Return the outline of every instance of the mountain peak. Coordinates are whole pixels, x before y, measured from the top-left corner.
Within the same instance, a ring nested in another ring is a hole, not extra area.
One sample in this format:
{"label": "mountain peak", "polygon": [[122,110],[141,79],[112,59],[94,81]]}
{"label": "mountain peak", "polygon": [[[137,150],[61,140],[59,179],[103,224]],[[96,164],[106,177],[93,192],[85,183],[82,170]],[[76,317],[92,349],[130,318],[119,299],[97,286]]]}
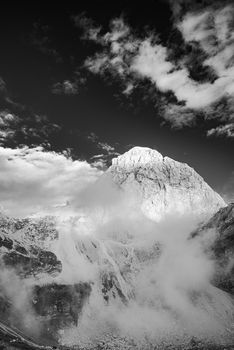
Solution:
{"label": "mountain peak", "polygon": [[157,151],[147,147],[142,147],[136,146],[131,149],[125,153],[112,160],[112,165],[115,166],[127,167],[141,165],[145,165],[151,163],[155,163],[163,161],[163,157],[162,154]]}
{"label": "mountain peak", "polygon": [[226,204],[219,194],[214,191],[195,170],[185,163],[178,162],[168,157],[163,157],[158,151],[144,147],[135,147],[112,161],[112,165],[109,170],[114,182],[119,185],[125,190],[133,193],[137,193],[142,210],[148,217],[158,220],[167,213],[174,213],[187,214],[191,213],[204,216],[211,215],[220,208],[226,206]]}

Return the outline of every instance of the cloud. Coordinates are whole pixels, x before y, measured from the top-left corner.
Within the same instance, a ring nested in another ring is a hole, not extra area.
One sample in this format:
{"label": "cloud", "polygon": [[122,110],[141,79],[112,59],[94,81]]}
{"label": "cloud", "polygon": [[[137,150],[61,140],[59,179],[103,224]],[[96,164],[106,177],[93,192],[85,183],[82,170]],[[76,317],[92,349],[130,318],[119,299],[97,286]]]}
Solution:
{"label": "cloud", "polygon": [[102,154],[95,155],[90,159],[93,161],[92,164],[97,164],[99,168],[100,166],[101,168],[101,164],[104,168],[106,166],[108,162],[110,157],[113,158],[113,156],[118,156],[119,154],[120,153],[116,151],[116,143],[115,146],[103,141],[99,139],[99,137],[93,132],[91,132],[87,137],[87,139],[91,141],[97,148]]}
{"label": "cloud", "polygon": [[59,131],[60,127],[57,125],[49,122],[46,116],[24,113],[23,116],[17,115],[14,113],[12,113],[7,109],[0,111],[0,145],[5,146],[9,145],[14,146],[31,143],[35,145],[41,144],[45,144],[49,142],[50,135]]}
{"label": "cloud", "polygon": [[5,146],[10,147],[29,144],[34,145],[49,145],[51,135],[54,135],[61,129],[59,125],[50,122],[47,116],[34,113],[31,109],[11,98],[11,94],[7,87],[6,83],[0,76],[0,97],[1,101],[0,116],[0,146]]}
{"label": "cloud", "polygon": [[33,25],[33,29],[30,38],[31,43],[35,48],[37,50],[43,54],[54,57],[56,60],[56,62],[62,62],[62,58],[58,51],[57,50],[53,45],[51,38],[51,30],[50,26],[46,25],[43,25],[39,22],[34,22]]}
{"label": "cloud", "polygon": [[12,99],[8,90],[6,82],[0,76],[0,98],[7,104],[13,107],[19,107],[20,105],[14,101]]}
{"label": "cloud", "polygon": [[85,40],[93,40],[97,41],[99,37],[99,34],[101,30],[101,26],[97,26],[95,25],[93,20],[87,17],[86,16],[85,12],[82,13],[78,15],[74,16],[71,17],[71,18],[76,27],[80,28],[83,30],[83,34],[82,38]]}
{"label": "cloud", "polygon": [[[183,217],[177,218],[169,215],[157,223],[150,221],[131,205],[130,197],[125,196],[119,190],[103,191],[108,185],[108,178],[102,177],[102,181],[91,186],[81,202],[89,207],[86,217],[76,223],[73,228],[65,223],[65,227],[60,228],[65,237],[61,242],[60,247],[67,264],[63,278],[79,278],[85,281],[92,279],[93,283],[91,296],[81,315],[78,328],[68,328],[63,332],[61,340],[64,345],[75,345],[95,347],[100,341],[111,342],[110,347],[114,348],[121,343],[125,349],[129,339],[144,348],[148,343],[165,346],[167,342],[175,345],[175,339],[181,344],[194,337],[205,340],[218,341],[232,321],[233,306],[226,294],[210,285],[214,271],[214,263],[204,251],[204,246],[210,248],[212,237],[206,237],[193,240],[189,239],[190,233],[194,228],[195,223],[191,217]],[[126,304],[119,303],[119,298],[109,298],[109,302],[105,303],[100,292],[99,281],[101,271],[111,270],[113,265],[113,274],[119,283],[121,290],[129,293]],[[82,241],[82,251],[92,257],[93,264],[87,259],[82,263],[76,249]],[[99,215],[93,216],[93,206],[104,209]],[[90,242],[95,243],[95,249],[90,247]],[[82,266],[77,272],[77,265]],[[98,269],[94,270],[97,265]]]}
{"label": "cloud", "polygon": [[221,2],[219,8],[208,7],[202,10],[198,11],[188,12],[183,18],[177,25],[183,36],[186,42],[190,42],[194,41],[200,44],[203,50],[210,55],[214,55],[226,48],[226,44],[228,46],[233,44],[232,40],[234,39],[233,28],[234,24],[233,23],[234,8],[231,4],[221,7]]}
{"label": "cloud", "polygon": [[0,90],[1,92],[5,92],[6,90],[6,84],[2,78],[0,76]]}
{"label": "cloud", "polygon": [[194,124],[195,124],[195,115],[193,110],[182,106],[179,106],[175,104],[170,103],[168,104],[163,104],[161,108],[162,108],[162,112],[166,121],[169,121],[173,128],[178,129],[180,129],[184,127],[189,127]]}
{"label": "cloud", "polygon": [[225,125],[216,127],[217,128],[213,128],[209,130],[208,129],[207,135],[210,136],[225,136],[229,138],[234,138],[234,123],[230,123]]}
{"label": "cloud", "polygon": [[41,147],[31,148],[26,147],[13,149],[0,147],[0,189],[1,195],[0,202],[6,213],[14,216],[25,216],[41,210],[47,210],[51,207],[71,201],[78,196],[79,191],[97,178],[101,172],[87,163],[82,161],[74,161],[64,155],[53,152],[46,152]]}
{"label": "cloud", "polygon": [[52,92],[52,93],[60,95],[62,94],[69,95],[74,95],[78,94],[79,90],[78,91],[78,86],[77,82],[72,82],[68,80],[64,80],[63,82],[58,82],[53,85],[51,90]]}
{"label": "cloud", "polygon": [[233,170],[231,174],[228,178],[225,184],[220,188],[219,192],[227,203],[234,203],[234,172]]}
{"label": "cloud", "polygon": [[16,133],[18,122],[19,124],[19,119],[16,115],[9,113],[6,111],[1,111],[0,114],[0,144],[5,144],[3,143],[7,140],[10,140],[14,138]]}
{"label": "cloud", "polygon": [[115,150],[115,148],[107,143],[105,142],[99,142],[98,145],[101,149],[107,151],[107,153],[113,153]]}
{"label": "cloud", "polygon": [[[167,110],[168,101],[164,100],[163,109],[165,113],[161,115],[174,126],[195,125],[197,113],[203,113],[207,120],[207,110],[213,105],[223,99],[230,100],[234,97],[234,36],[233,32],[234,14],[234,8],[233,4],[225,5],[218,7],[208,6],[202,9],[188,12],[181,17],[177,16],[174,25],[182,37],[182,44],[185,49],[189,46],[199,48],[200,62],[200,68],[206,71],[206,81],[201,81],[191,74],[191,69],[196,70],[194,59],[190,59],[194,53],[188,53],[176,60],[173,57],[172,48],[162,43],[158,35],[153,32],[139,35],[120,17],[111,21],[109,31],[104,32],[103,28],[98,28],[93,36],[93,31],[98,26],[94,26],[93,22],[85,17],[79,17],[79,24],[85,32],[84,39],[93,41],[99,44],[100,48],[94,55],[87,58],[83,66],[94,74],[98,74],[104,77],[110,73],[114,79],[121,81],[123,94],[130,95],[147,78],[155,88],[155,95],[172,93],[174,97],[174,103],[169,105]],[[174,11],[180,13],[182,1]],[[172,110],[176,110],[175,116],[172,115]],[[178,115],[181,110],[181,117]],[[231,121],[227,118],[227,123]]]}

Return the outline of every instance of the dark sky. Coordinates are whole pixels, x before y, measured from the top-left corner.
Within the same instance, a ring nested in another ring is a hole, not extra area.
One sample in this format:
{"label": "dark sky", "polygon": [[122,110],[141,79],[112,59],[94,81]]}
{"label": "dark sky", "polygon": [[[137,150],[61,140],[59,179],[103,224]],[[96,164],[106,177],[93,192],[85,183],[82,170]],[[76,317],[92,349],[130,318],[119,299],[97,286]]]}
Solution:
{"label": "dark sky", "polygon": [[[100,43],[84,39],[84,27],[75,24],[73,19],[77,16],[90,19],[89,26],[100,26],[102,36],[109,31],[109,24],[113,19],[122,16],[134,34],[141,40],[149,33],[154,33],[173,56],[173,63],[184,55],[188,58],[191,50],[201,53],[201,49],[196,46],[187,45],[181,46],[182,36],[175,27],[175,21],[180,19],[184,14],[183,1],[178,11],[167,1],[149,1],[139,2],[126,0],[117,2],[105,1],[77,1],[75,5],[68,1],[60,5],[53,3],[41,5],[42,1],[21,2],[19,7],[8,0],[8,8],[3,8],[0,13],[0,40],[1,44],[0,65],[0,75],[2,81],[0,110],[17,116],[18,121],[7,127],[15,131],[2,139],[2,146],[17,147],[25,144],[29,146],[42,145],[46,148],[58,151],[68,149],[73,158],[89,159],[96,154],[103,153],[105,159],[113,157],[114,152],[122,153],[134,145],[151,147],[176,160],[186,162],[197,170],[211,186],[222,192],[232,181],[234,168],[233,155],[234,136],[218,135],[207,136],[207,130],[217,127],[217,118],[210,118],[214,113],[214,108],[220,108],[219,102],[209,110],[193,110],[197,122],[177,128],[162,116],[161,107],[164,100],[164,107],[175,99],[172,92],[159,91],[151,82],[143,79],[131,95],[122,94],[123,79],[118,77],[111,71],[107,71],[103,74],[93,74],[90,70],[84,69],[84,63],[87,57],[92,57],[103,49]],[[205,69],[193,58],[189,67],[191,76],[198,82],[202,79],[207,79]],[[190,7],[186,11],[209,8],[209,2],[190,2]],[[65,81],[72,82],[75,90],[62,91],[61,83]],[[231,124],[222,118],[223,125]],[[178,106],[183,105],[177,100]],[[107,145],[114,149],[108,150]]]}

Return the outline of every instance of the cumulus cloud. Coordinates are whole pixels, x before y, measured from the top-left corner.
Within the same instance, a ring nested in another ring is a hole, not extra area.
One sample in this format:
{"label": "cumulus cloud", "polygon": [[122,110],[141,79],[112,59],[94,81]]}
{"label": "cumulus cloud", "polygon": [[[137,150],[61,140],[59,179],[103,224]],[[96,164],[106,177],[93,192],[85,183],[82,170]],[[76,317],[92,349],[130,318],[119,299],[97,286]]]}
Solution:
{"label": "cumulus cloud", "polygon": [[99,176],[100,172],[95,168],[90,166],[87,162],[79,161],[74,161],[64,155],[53,152],[45,152],[41,147],[33,148],[19,148],[13,149],[0,147],[0,165],[1,169],[0,178],[1,205],[7,214],[14,216],[25,216],[41,210],[49,211],[51,207],[71,201],[78,196],[79,191],[84,188],[87,184],[93,181]]}
{"label": "cumulus cloud", "polygon": [[[199,48],[201,56],[201,66],[204,70],[208,69],[208,81],[200,81],[192,77],[188,63],[189,59],[189,53],[178,61],[173,60],[173,54],[170,47],[162,43],[156,33],[145,32],[145,36],[139,35],[121,17],[110,21],[110,30],[105,33],[90,20],[85,17],[79,17],[79,26],[83,26],[84,34],[84,39],[93,41],[99,44],[101,48],[95,55],[88,57],[84,63],[84,67],[93,73],[105,76],[106,72],[121,81],[123,87],[122,91],[126,96],[130,95],[141,82],[148,79],[155,88],[155,96],[159,90],[161,94],[172,93],[175,98],[174,105],[170,104],[168,111],[165,107],[163,117],[174,126],[193,125],[196,120],[196,113],[200,111],[207,115],[206,109],[223,99],[230,100],[234,95],[234,36],[233,32],[234,8],[233,4],[225,5],[217,7],[209,6],[203,9],[187,12],[180,19],[177,15],[174,25],[182,36],[184,47],[190,46]],[[178,4],[175,13],[179,13],[182,5]],[[176,110],[175,117],[170,111]],[[179,109],[183,115],[179,118]],[[227,123],[230,123],[230,119],[227,115]]]}

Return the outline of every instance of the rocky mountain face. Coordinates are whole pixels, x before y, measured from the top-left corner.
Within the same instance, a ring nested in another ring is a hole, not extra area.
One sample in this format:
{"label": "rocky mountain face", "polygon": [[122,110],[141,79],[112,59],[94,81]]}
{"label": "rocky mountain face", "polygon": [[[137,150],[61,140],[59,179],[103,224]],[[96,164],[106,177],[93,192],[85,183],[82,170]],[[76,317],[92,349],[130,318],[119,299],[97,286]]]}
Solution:
{"label": "rocky mountain face", "polygon": [[137,195],[140,204],[145,215],[155,220],[160,220],[165,214],[169,213],[190,214],[201,216],[202,215],[210,215],[226,205],[223,199],[214,191],[210,187],[196,171],[184,163],[177,162],[168,157],[163,157],[158,151],[147,148],[139,147],[134,147],[129,151],[113,160],[112,165],[109,169],[114,182],[126,190],[132,192]]}
{"label": "rocky mountain face", "polygon": [[19,220],[19,219],[10,218],[4,215],[1,215],[0,220],[0,242],[1,262],[6,268],[15,270],[18,275],[24,278],[32,276],[36,276],[45,273],[47,273],[55,276],[61,272],[62,268],[61,262],[57,258],[55,254],[46,249],[46,240],[49,236],[49,240],[57,238],[57,233],[53,224],[53,220],[50,221],[46,218],[35,221],[28,219]]}
{"label": "rocky mountain face", "polygon": [[[55,219],[52,217],[47,217],[36,219],[14,219],[1,214],[0,221],[0,266],[1,270],[0,279],[0,320],[6,325],[17,327],[22,331],[31,336],[35,337],[37,333],[31,332],[31,325],[23,322],[24,313],[28,314],[32,317],[37,318],[37,326],[47,343],[52,345],[56,340],[56,332],[63,327],[73,324],[77,324],[79,314],[85,301],[89,295],[91,290],[90,284],[82,283],[66,284],[64,285],[56,283],[55,278],[62,272],[62,263],[48,247],[49,243],[58,239],[58,231],[56,230]],[[20,299],[20,292],[17,288],[22,288],[26,298],[18,302],[18,296]]]}
{"label": "rocky mountain face", "polygon": [[[90,304],[95,292],[102,298],[103,306],[113,304],[118,306],[131,304],[140,295],[140,302],[144,304],[147,293],[139,290],[139,276],[143,278],[140,283],[144,288],[156,268],[164,251],[162,243],[155,237],[146,240],[146,229],[157,223],[168,214],[193,215],[204,223],[190,235],[190,239],[195,241],[200,237],[211,235],[212,244],[204,247],[217,266],[213,285],[229,293],[233,293],[234,231],[234,205],[227,206],[221,197],[189,166],[162,156],[159,152],[147,148],[135,147],[126,153],[114,159],[112,165],[105,174],[121,192],[134,197],[142,215],[146,221],[136,221],[137,228],[120,226],[118,222],[101,227],[108,234],[102,235],[82,235],[82,229],[86,227],[85,233],[89,231],[91,218],[70,218],[72,235],[64,236],[57,224],[57,218],[52,216],[37,218],[14,219],[1,215],[0,220],[0,268],[7,273],[0,276],[0,319],[5,325],[17,327],[35,338],[35,334],[28,332],[27,324],[21,325],[22,312],[29,310],[30,320],[36,320],[36,327],[47,344],[56,344],[61,330],[71,327],[79,327],[80,318]],[[22,284],[27,290],[27,300],[19,303],[15,302],[16,296],[6,288],[9,279],[16,280],[17,289]],[[81,280],[77,276],[72,283],[69,269],[74,270],[73,275],[78,276],[82,269],[87,269],[87,273],[82,275]],[[230,307],[229,294],[225,299],[227,314]],[[211,297],[209,293],[201,297],[204,304]],[[219,299],[219,289],[210,290],[215,293],[215,298]],[[150,288],[157,286],[157,281],[150,281]],[[155,301],[154,295],[150,300],[153,309]],[[142,234],[138,235],[138,225]],[[209,308],[213,307],[210,300]],[[130,230],[136,230],[137,234]]]}
{"label": "rocky mountain face", "polygon": [[230,293],[234,294],[234,203],[232,203],[227,206],[221,209],[196,231],[192,235],[193,238],[210,235],[211,244],[209,246],[209,253],[212,259],[214,259],[216,263],[216,271],[215,275],[214,282],[218,287]]}

